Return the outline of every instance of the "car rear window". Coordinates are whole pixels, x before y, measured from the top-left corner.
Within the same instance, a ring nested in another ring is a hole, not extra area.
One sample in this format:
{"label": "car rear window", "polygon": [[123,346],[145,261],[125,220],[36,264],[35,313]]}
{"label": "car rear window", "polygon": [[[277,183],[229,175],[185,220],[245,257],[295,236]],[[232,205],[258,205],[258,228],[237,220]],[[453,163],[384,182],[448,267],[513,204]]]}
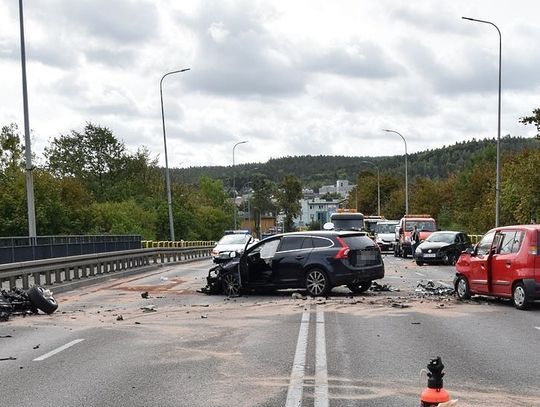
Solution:
{"label": "car rear window", "polygon": [[364,235],[349,235],[347,236],[340,236],[350,248],[354,250],[357,249],[365,249],[366,247],[375,246],[375,244],[371,239]]}

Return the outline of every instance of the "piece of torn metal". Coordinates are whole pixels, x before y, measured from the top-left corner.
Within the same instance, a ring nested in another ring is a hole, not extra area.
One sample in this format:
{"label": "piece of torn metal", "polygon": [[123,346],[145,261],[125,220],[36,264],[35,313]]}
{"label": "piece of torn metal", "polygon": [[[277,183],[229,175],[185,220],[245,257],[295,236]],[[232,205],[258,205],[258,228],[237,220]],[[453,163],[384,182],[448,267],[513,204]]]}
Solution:
{"label": "piece of torn metal", "polygon": [[415,293],[426,295],[435,296],[446,296],[453,295],[455,291],[452,287],[440,284],[441,285],[436,285],[431,279],[426,283],[419,282],[416,289],[415,288]]}

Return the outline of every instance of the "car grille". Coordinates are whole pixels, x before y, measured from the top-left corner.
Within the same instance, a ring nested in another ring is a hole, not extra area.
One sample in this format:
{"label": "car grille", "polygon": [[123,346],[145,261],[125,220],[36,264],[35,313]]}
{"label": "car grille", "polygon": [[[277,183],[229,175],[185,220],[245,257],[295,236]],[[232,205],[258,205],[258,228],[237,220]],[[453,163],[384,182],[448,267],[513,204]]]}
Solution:
{"label": "car grille", "polygon": [[352,261],[353,266],[360,267],[380,265],[382,261],[381,255],[379,249],[376,247],[372,247],[361,250],[355,250],[356,256],[353,256]]}

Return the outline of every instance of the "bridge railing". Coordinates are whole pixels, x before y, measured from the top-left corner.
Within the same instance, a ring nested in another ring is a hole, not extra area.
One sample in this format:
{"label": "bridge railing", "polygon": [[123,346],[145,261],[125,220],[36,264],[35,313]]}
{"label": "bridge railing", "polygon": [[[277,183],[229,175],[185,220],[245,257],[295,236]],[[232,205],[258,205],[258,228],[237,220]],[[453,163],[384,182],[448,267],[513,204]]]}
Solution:
{"label": "bridge railing", "polygon": [[188,247],[209,246],[214,246],[216,242],[214,241],[186,241],[182,240],[178,241],[162,241],[146,240],[142,240],[141,243],[142,248],[155,248],[166,247],[170,248],[179,247]]}
{"label": "bridge railing", "polygon": [[156,267],[165,264],[191,261],[209,258],[212,246],[202,246],[144,249],[120,251],[47,259],[5,264],[0,265],[0,288],[7,289],[15,287],[26,289],[34,285],[49,286],[86,279],[113,273],[134,271],[138,269]]}

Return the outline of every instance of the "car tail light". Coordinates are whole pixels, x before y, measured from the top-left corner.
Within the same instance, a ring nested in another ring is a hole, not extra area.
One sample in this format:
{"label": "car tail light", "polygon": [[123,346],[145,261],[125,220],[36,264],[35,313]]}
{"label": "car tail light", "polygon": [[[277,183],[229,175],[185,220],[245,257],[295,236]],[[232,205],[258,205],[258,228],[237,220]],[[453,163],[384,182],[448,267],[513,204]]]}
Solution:
{"label": "car tail light", "polygon": [[538,253],[538,249],[536,245],[533,245],[529,246],[528,254],[529,253],[531,255],[537,255]]}
{"label": "car tail light", "polygon": [[350,251],[350,249],[346,242],[341,238],[336,236],[336,240],[340,243],[341,247],[338,252],[335,256],[334,258],[337,259],[347,259]]}

